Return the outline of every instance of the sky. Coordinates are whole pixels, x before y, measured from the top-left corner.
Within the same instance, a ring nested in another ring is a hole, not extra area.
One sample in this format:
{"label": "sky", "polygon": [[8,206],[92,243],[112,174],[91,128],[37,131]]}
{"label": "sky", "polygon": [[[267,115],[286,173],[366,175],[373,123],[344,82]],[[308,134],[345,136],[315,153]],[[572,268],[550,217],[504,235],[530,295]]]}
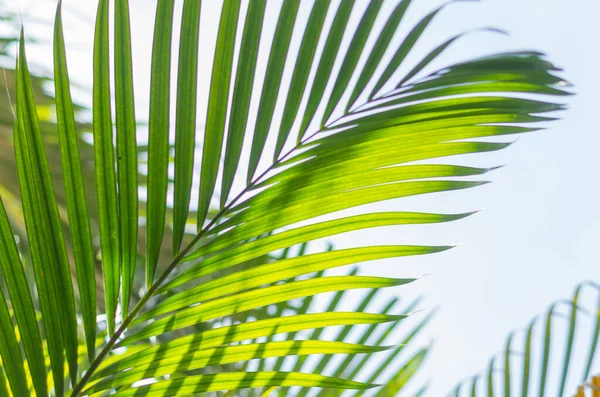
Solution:
{"label": "sky", "polygon": [[[484,0],[480,2],[459,2],[444,9],[418,45],[413,60],[454,34],[473,28],[492,26],[509,31],[508,36],[479,33],[464,38],[443,57],[442,63],[449,63],[485,54],[512,49],[538,50],[545,53],[551,61],[565,70],[563,76],[574,85],[576,96],[566,99],[569,109],[559,115],[562,119],[547,125],[548,129],[523,136],[507,149],[497,153],[457,159],[457,163],[480,166],[507,165],[487,176],[492,183],[475,189],[382,203],[367,208],[378,210],[460,212],[482,209],[480,213],[461,221],[442,225],[431,225],[351,233],[332,239],[337,248],[368,244],[459,244],[455,249],[441,254],[370,263],[362,267],[365,273],[399,277],[430,275],[412,285],[384,292],[382,296],[400,295],[405,303],[419,295],[425,296],[422,309],[438,308],[437,314],[419,343],[435,342],[424,371],[431,375],[429,396],[442,396],[459,381],[483,369],[492,355],[500,352],[507,336],[513,329],[523,329],[534,316],[544,311],[553,300],[570,297],[576,284],[585,280],[599,281],[600,212],[596,210],[600,197],[596,175],[599,139],[596,120],[600,79],[597,69],[600,62],[597,47],[599,6],[592,0],[565,1],[555,0]],[[70,69],[75,81],[83,87],[91,85],[91,49],[95,0],[65,0],[66,30]],[[132,0],[134,59],[140,114],[146,114],[148,71],[154,9],[147,0]],[[205,1],[202,14],[201,50],[208,56],[200,61],[200,87],[206,88],[210,80],[211,43],[215,39],[219,1]],[[50,0],[8,0],[9,5],[23,9],[29,33],[43,38],[49,29],[48,16],[54,6]],[[405,29],[416,23],[419,18],[443,2],[435,0],[414,0],[406,19]],[[39,46],[30,51],[30,59],[50,69],[48,47]],[[274,24],[267,23],[263,35],[272,35]],[[85,102],[89,93],[83,88],[78,97]],[[265,62],[266,49],[261,49],[258,62]],[[206,98],[200,98],[199,111],[206,109]],[[402,39],[404,29],[395,39]],[[262,76],[254,84],[262,84]],[[275,14],[267,14],[274,21]]]}

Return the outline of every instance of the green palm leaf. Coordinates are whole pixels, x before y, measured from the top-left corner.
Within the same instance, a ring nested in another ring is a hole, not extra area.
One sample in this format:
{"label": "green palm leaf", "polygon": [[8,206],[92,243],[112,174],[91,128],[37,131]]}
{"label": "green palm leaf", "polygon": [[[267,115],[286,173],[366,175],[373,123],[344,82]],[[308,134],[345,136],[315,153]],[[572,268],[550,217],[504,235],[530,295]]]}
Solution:
{"label": "green palm leaf", "polygon": [[119,12],[116,13],[119,17],[115,24],[115,36],[120,38],[115,44],[115,97],[117,141],[117,165],[119,196],[119,213],[121,240],[121,270],[122,292],[121,296],[124,315],[128,313],[137,260],[138,220],[138,171],[133,77],[131,53],[130,23],[128,1],[120,0],[115,3],[115,7],[119,7]]}
{"label": "green palm leaf", "polygon": [[201,1],[187,0],[184,4],[182,19],[179,61],[176,128],[174,177],[173,249],[175,254],[179,253],[185,232],[185,227],[189,213],[190,198],[192,183],[196,133],[196,119],[198,55]]}
{"label": "green palm leaf", "polygon": [[168,183],[169,139],[169,125],[171,49],[171,35],[172,31],[174,0],[159,0],[157,6],[152,61],[152,75],[149,124],[148,190],[147,219],[148,225],[147,240],[146,284],[147,288],[152,285],[159,259],[160,249],[163,239],[165,222],[167,187]]}
{"label": "green palm leaf", "polygon": [[[597,346],[600,339],[600,286],[589,281],[577,286],[572,299],[553,303],[545,314],[534,319],[522,333],[523,337],[516,337],[514,331],[509,337],[503,353],[503,365],[499,368],[494,361],[500,361],[500,356],[494,357],[487,372],[488,386],[487,393],[482,389],[474,389],[472,396],[491,395],[494,382],[503,379],[503,396],[517,395],[523,397],[530,395],[560,395],[574,395],[574,386],[585,382],[592,375],[591,371],[598,355]],[[587,300],[585,304],[580,303],[582,293],[595,294],[597,301]],[[578,348],[578,356],[572,353]],[[556,339],[555,334],[561,335]]]}
{"label": "green palm leaf", "polygon": [[[229,91],[233,61],[235,42],[235,38],[240,8],[240,2],[233,0],[225,0],[220,21],[214,60],[203,149],[200,188],[200,197],[198,207],[198,231],[202,229],[210,204],[211,198],[214,192],[216,180],[218,175],[221,149],[224,135],[228,104]],[[239,133],[232,132],[237,135],[229,140],[239,139]],[[250,28],[247,34],[254,35],[254,29]],[[224,188],[229,183],[228,179],[224,179]],[[241,120],[234,120],[232,126],[236,123]],[[220,201],[225,203],[226,197]]]}
{"label": "green palm leaf", "polygon": [[109,5],[108,0],[101,0],[98,5],[94,49],[94,80],[93,95],[94,153],[96,180],[96,193],[100,234],[107,319],[109,334],[114,332],[120,281],[120,243],[118,203],[113,139],[110,89],[109,38]]}
{"label": "green palm leaf", "polygon": [[15,131],[15,149],[27,234],[34,237],[30,239],[32,259],[36,275],[37,285],[41,285],[40,300],[45,322],[45,329],[47,335],[57,395],[62,396],[63,353],[65,349],[71,379],[74,383],[77,377],[77,351],[78,347],[74,298],[69,269],[69,264],[48,164],[43,144],[26,60],[24,34],[21,34],[19,57],[17,61],[17,119]]}
{"label": "green palm leaf", "polygon": [[91,361],[94,355],[96,332],[96,285],[94,271],[94,256],[88,210],[78,145],[78,140],[69,82],[61,20],[61,9],[60,4],[57,10],[55,33],[55,84],[57,100],[57,121],[60,143],[62,166],[64,171],[65,187],[69,213],[69,223],[71,231],[71,238],[74,254],[84,327],[86,336],[88,355]]}
{"label": "green palm leaf", "polygon": [[[262,88],[252,88],[259,70],[258,49],[263,45],[264,17],[274,2],[250,1],[244,22],[241,2],[225,0],[218,28],[203,140],[198,207],[190,204],[195,153],[197,66],[202,54],[198,49],[200,3],[185,1],[182,17],[175,137],[175,181],[169,180],[170,150],[171,37],[175,22],[173,0],[158,0],[153,45],[147,176],[137,179],[138,153],[134,96],[128,2],[116,1],[114,46],[110,46],[109,1],[101,0],[98,7],[94,48],[93,124],[96,191],[106,321],[93,328],[93,283],[90,277],[90,231],[80,173],[59,11],[56,22],[57,105],[66,185],[74,187],[66,199],[72,244],[86,341],[77,340],[76,312],[69,262],[25,56],[25,41],[21,39],[16,77],[15,150],[27,238],[34,269],[44,331],[37,340],[28,289],[17,292],[25,279],[19,269],[4,270],[16,250],[9,242],[13,232],[7,220],[1,222],[2,241],[10,250],[0,258],[9,293],[0,309],[0,327],[8,332],[2,349],[3,371],[13,394],[22,391],[28,371],[37,394],[65,394],[172,395],[248,389],[265,393],[282,391],[304,396],[315,388],[335,396],[338,389],[355,389],[359,395],[379,381],[387,385],[377,395],[400,394],[430,350],[405,348],[422,329],[429,317],[414,326],[362,382],[354,379],[366,361],[359,354],[375,357],[391,339],[387,339],[406,315],[392,315],[394,301],[372,313],[366,312],[380,289],[412,283],[414,278],[396,279],[355,274],[328,276],[327,269],[381,259],[442,252],[450,246],[373,245],[310,253],[303,252],[310,241],[353,231],[388,226],[449,222],[471,215],[399,212],[367,213],[339,216],[336,212],[386,200],[480,186],[479,177],[492,169],[442,164],[439,158],[499,150],[509,145],[501,138],[536,130],[526,124],[553,119],[542,114],[563,108],[533,97],[567,95],[557,69],[536,52],[498,54],[448,66],[421,77],[422,71],[450,44],[446,43],[422,58],[406,76],[395,76],[438,10],[430,14],[407,35],[387,65],[380,65],[411,1],[400,1],[380,33],[373,22],[382,10],[380,2],[368,6],[347,50],[341,47],[355,2],[342,2],[335,10],[328,1],[316,1],[306,22],[296,18],[300,3],[286,0],[280,11]],[[137,188],[148,181],[145,238],[145,292],[130,309],[137,261],[138,207]],[[346,293],[359,289],[371,290],[354,312],[336,311]],[[116,140],[113,136],[111,100],[111,48],[115,49]],[[326,313],[313,311],[313,298],[326,292],[335,294]],[[197,234],[187,242],[183,237],[190,214],[196,216]],[[261,91],[254,132],[249,124],[252,100]],[[174,187],[173,232],[167,231],[171,183]],[[298,53],[288,57],[295,30],[302,32]],[[322,328],[342,327],[334,341],[324,340]],[[29,365],[21,367],[13,355],[21,343]],[[26,330],[26,340],[13,339],[12,321]],[[279,97],[283,110],[281,125],[271,125]],[[290,88],[282,85],[284,68],[292,72]],[[377,92],[397,78],[400,83],[390,92]],[[314,368],[307,366],[307,355],[320,356]],[[283,362],[287,356],[297,359],[289,372]],[[366,38],[376,34],[374,48],[366,48]],[[300,256],[289,256],[290,248],[301,245]],[[47,387],[42,378],[46,368],[52,371]],[[170,255],[162,248],[167,238],[174,252]],[[236,196],[232,195],[238,179],[245,179]],[[343,358],[327,375],[335,355]],[[384,73],[373,82],[378,66],[384,66]],[[347,338],[357,329],[362,335],[354,341]],[[344,66],[336,77],[334,66],[339,60]],[[398,362],[397,370],[390,376],[385,370]],[[325,25],[327,13],[332,13],[332,26]],[[221,203],[216,212],[209,211],[213,202]],[[269,318],[269,307],[282,316]],[[258,362],[259,370],[250,371],[251,362]],[[359,101],[372,82],[375,88]],[[12,306],[15,318],[5,315]],[[340,103],[348,91],[349,103]],[[366,65],[358,67],[362,54]],[[384,337],[373,338],[380,329]]]}

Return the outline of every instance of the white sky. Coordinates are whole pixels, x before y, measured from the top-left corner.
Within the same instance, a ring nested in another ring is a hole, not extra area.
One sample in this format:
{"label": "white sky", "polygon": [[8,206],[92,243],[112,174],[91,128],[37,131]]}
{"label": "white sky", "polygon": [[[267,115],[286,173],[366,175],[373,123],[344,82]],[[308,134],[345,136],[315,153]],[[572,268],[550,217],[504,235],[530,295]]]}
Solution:
{"label": "white sky", "polygon": [[[455,161],[480,166],[509,165],[488,176],[494,183],[475,189],[380,204],[368,208],[441,212],[460,212],[483,208],[490,209],[465,220],[445,225],[389,229],[350,234],[334,239],[338,248],[367,244],[464,244],[449,252],[430,256],[373,263],[363,267],[370,274],[403,277],[434,273],[415,285],[385,292],[386,296],[400,293],[404,302],[421,293],[427,298],[423,308],[441,307],[422,344],[434,339],[436,344],[424,370],[432,380],[429,396],[443,396],[456,382],[484,368],[490,356],[500,351],[510,330],[525,326],[533,316],[543,311],[553,300],[569,297],[578,282],[588,279],[599,281],[597,245],[600,241],[600,213],[596,210],[600,197],[595,171],[600,141],[595,123],[600,85],[597,69],[600,63],[597,47],[599,7],[595,1],[525,0],[487,0],[480,3],[458,3],[444,10],[418,45],[420,55],[454,34],[474,27],[491,26],[500,27],[510,32],[509,37],[480,33],[459,41],[443,59],[448,62],[508,49],[534,49],[547,53],[550,60],[565,69],[564,77],[575,85],[576,96],[567,100],[571,109],[559,115],[565,119],[552,124],[549,130],[521,137],[513,146],[501,152]],[[93,27],[80,18],[68,17],[75,8],[92,22],[96,0],[65,0],[66,28],[71,73],[82,86],[91,85],[91,48]],[[148,0],[131,0],[132,8],[136,79],[140,115],[146,112],[147,88],[154,7]],[[200,85],[205,90],[209,82],[212,53],[210,45],[215,36],[219,2],[207,0],[203,4]],[[50,0],[8,0],[9,4],[21,8],[30,20],[49,20],[54,6]],[[442,1],[415,0],[406,19],[405,29]],[[50,66],[51,47],[29,50],[31,60]],[[40,37],[48,37],[49,24],[33,23],[25,29]],[[200,98],[199,111],[204,114],[206,106],[205,98]],[[274,24],[267,24],[264,34],[272,35]],[[263,84],[261,75],[254,84]],[[81,97],[84,101],[89,95],[84,91]]]}

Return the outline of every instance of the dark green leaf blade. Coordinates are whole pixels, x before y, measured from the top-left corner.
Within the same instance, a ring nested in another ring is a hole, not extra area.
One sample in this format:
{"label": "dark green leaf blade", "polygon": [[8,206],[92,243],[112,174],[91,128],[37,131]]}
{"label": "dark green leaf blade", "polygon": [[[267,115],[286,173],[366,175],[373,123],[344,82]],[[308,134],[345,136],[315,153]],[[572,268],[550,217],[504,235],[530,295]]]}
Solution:
{"label": "dark green leaf blade", "polygon": [[203,150],[197,227],[201,230],[207,215],[211,199],[215,189],[215,185],[219,169],[229,97],[235,41],[240,7],[240,2],[235,0],[225,0],[220,19],[210,88]]}
{"label": "dark green leaf blade", "polygon": [[284,68],[296,19],[300,4],[300,0],[288,0],[283,2],[282,8],[279,15],[267,66],[265,78],[262,89],[254,133],[252,139],[251,150],[248,169],[247,182],[248,185],[252,182],[267,139],[273,116],[278,94],[280,87]]}
{"label": "dark green leaf blade", "polygon": [[221,208],[225,206],[232,186],[239,161],[243,143],[248,116],[256,67],[259,45],[262,29],[264,16],[267,3],[266,0],[251,0],[248,8],[241,45],[233,94],[231,113],[225,153],[222,186],[220,194]]}
{"label": "dark green leaf blade", "polygon": [[[40,202],[38,197],[40,184],[40,177],[39,172],[35,172],[35,164],[32,159],[34,151],[32,140],[33,129],[37,121],[35,106],[31,107],[31,97],[27,98],[31,94],[26,84],[26,64],[24,60],[24,34],[22,29],[16,72],[16,111],[17,119],[15,125],[14,141],[15,155],[25,221],[38,292],[40,296],[40,304],[44,318],[44,326],[47,330],[46,338],[54,380],[61,382],[55,388],[55,393],[59,396],[64,395],[64,388],[62,382],[64,371],[63,341],[62,324],[58,308],[60,307],[57,289],[58,281],[53,264],[46,251],[49,247],[45,244],[46,235],[43,228],[50,226],[40,221]],[[50,277],[45,276],[49,273]]]}
{"label": "dark green leaf blade", "polygon": [[323,116],[321,126],[324,126],[331,115],[346,89],[351,78],[355,70],[359,59],[364,49],[367,40],[371,32],[378,14],[383,4],[383,0],[371,0],[365,11],[349,46],[346,54],[341,66]]}
{"label": "dark green leaf blade", "polygon": [[314,116],[321,101],[328,82],[331,77],[332,69],[340,48],[341,43],[356,0],[346,0],[341,3],[338,8],[332,25],[329,31],[328,35],[317,69],[313,84],[309,94],[306,108],[304,111],[297,141],[301,141]]}
{"label": "dark green leaf blade", "polygon": [[[33,91],[25,53],[25,39],[22,31],[19,49],[18,90],[18,132],[16,137],[15,148],[22,160],[19,172],[19,180],[22,190],[29,190],[29,202],[27,232],[31,237],[34,228],[37,235],[29,239],[33,260],[37,259],[41,278],[50,275],[55,307],[50,309],[53,315],[58,315],[59,327],[72,381],[75,382],[77,377],[78,353],[77,325],[74,294],[70,274],[70,266],[67,254],[61,222],[56,201],[54,189],[41,133]],[[57,394],[62,393],[62,384],[58,389]],[[27,182],[33,183],[24,187]],[[61,358],[55,362],[62,361],[62,351]],[[54,379],[59,379],[57,374]],[[53,364],[53,370],[57,369]]]}
{"label": "dark green leaf blade", "polygon": [[127,317],[137,261],[138,221],[138,176],[136,122],[132,65],[130,21],[128,0],[115,0],[115,38],[115,70],[116,138],[119,210],[121,246],[121,274],[122,290],[121,297],[123,316]]}
{"label": "dark green leaf blade", "polygon": [[62,2],[60,2],[56,12],[54,36],[54,77],[56,97],[57,126],[60,145],[60,150],[70,228],[74,257],[77,273],[77,278],[88,356],[91,361],[95,355],[96,323],[96,288],[94,254],[83,176],[79,153],[78,138],[71,96],[62,23]]}
{"label": "dark green leaf blade", "polygon": [[149,289],[153,282],[160,255],[164,232],[168,181],[169,143],[170,83],[171,53],[174,0],[159,0],[157,4],[152,55],[152,62],[149,125],[148,182],[147,221],[146,285]]}
{"label": "dark green leaf blade", "polygon": [[388,19],[384,27],[379,35],[375,44],[369,55],[350,96],[345,111],[346,114],[354,104],[371,79],[391,41],[407,10],[412,0],[402,0],[396,7]]}
{"label": "dark green leaf blade", "polygon": [[111,109],[109,49],[109,7],[108,0],[100,0],[98,6],[94,46],[93,120],[94,152],[98,214],[104,283],[108,329],[109,335],[113,334],[115,327],[115,319],[120,283],[120,247],[117,190]]}
{"label": "dark green leaf blade", "polygon": [[421,36],[437,14],[446,6],[444,5],[430,13],[419,22],[409,33],[404,39],[388,63],[385,69],[372,90],[368,97],[369,100],[373,100],[372,99],[400,66]]}
{"label": "dark green leaf blade", "polygon": [[179,253],[185,231],[185,227],[189,212],[189,208],[193,174],[194,158],[196,146],[197,87],[200,20],[201,0],[185,0],[183,7],[180,45],[179,52],[179,64],[177,88],[177,100],[175,140],[173,233],[173,248],[175,255]]}
{"label": "dark green leaf blade", "polygon": [[274,161],[277,161],[286,142],[298,113],[302,98],[308,79],[311,67],[314,61],[318,42],[320,37],[324,34],[323,28],[326,16],[331,3],[331,0],[322,0],[314,3],[303,36],[287,96],[275,148]]}

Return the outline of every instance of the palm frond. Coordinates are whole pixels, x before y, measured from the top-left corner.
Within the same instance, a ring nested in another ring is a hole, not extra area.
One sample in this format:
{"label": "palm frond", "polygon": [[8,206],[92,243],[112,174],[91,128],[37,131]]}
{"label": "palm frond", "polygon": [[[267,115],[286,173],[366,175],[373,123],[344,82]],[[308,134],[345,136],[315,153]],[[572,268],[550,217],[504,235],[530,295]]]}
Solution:
{"label": "palm frond", "polygon": [[[514,332],[509,336],[503,352],[492,359],[486,374],[481,374],[474,378],[487,378],[487,383],[481,387],[474,386],[470,396],[493,395],[494,388],[502,390],[505,396],[516,395],[524,397],[535,395],[554,395],[563,396],[576,394],[575,387],[579,384],[585,384],[597,368],[598,346],[600,338],[600,286],[591,282],[585,282],[576,287],[572,299],[554,302],[544,314],[533,319],[526,329]],[[462,396],[468,393],[460,393],[461,389],[467,390],[462,383],[450,395]],[[584,293],[594,294],[597,300],[589,299],[581,300]]]}
{"label": "palm frond", "polygon": [[[73,204],[67,209],[67,202],[71,193],[77,190],[74,186],[77,176],[72,181],[68,171],[77,172],[75,165],[79,163],[84,183],[85,195],[90,205],[79,195],[77,206],[87,207],[87,218],[94,236],[99,223],[96,205],[96,196],[93,184],[86,181],[94,179],[94,153],[88,137],[92,127],[86,115],[89,106],[83,103],[71,103],[74,115],[63,114],[55,98],[59,93],[67,94],[60,86],[52,92],[47,88],[52,76],[55,83],[65,80],[66,66],[62,72],[59,56],[54,74],[45,71],[45,65],[36,64],[30,77],[51,174],[61,221],[64,229],[68,255],[71,260],[71,275],[76,278],[79,266],[88,254],[83,259],[77,251],[81,245],[85,249],[86,241],[78,242],[78,237],[85,241],[85,235],[77,232],[75,223],[84,220],[72,220]],[[13,149],[0,152],[0,167],[4,170],[0,183],[0,190],[7,213],[15,234],[20,238],[19,251],[26,252],[28,248]],[[0,144],[8,148],[13,146],[14,97],[16,99],[15,70],[7,64],[0,74],[0,89],[10,99],[0,104]],[[147,145],[137,144],[140,157],[136,159],[134,155],[121,156],[116,168],[121,167],[120,177],[123,189],[127,190],[127,181],[132,180],[131,185],[143,189],[147,188],[147,175],[143,169],[147,164]],[[105,313],[105,302],[101,261],[95,256],[100,250],[99,241],[92,239],[92,248],[95,271],[96,310],[100,313]],[[127,238],[127,225],[122,225],[122,239],[134,237],[138,216],[145,217],[145,200],[134,206],[136,189],[129,196],[127,202],[136,212],[130,215],[131,221],[124,217],[120,217],[121,224],[127,223],[131,230]],[[75,116],[76,139],[69,138],[69,145],[77,144],[79,150],[67,149],[66,145],[59,146],[59,142],[65,138],[58,124]],[[7,31],[14,30],[19,33],[18,19],[5,6],[0,12],[0,23]],[[135,264],[128,269],[143,275],[143,269],[134,266],[144,258],[135,250],[124,246],[124,256],[130,255],[128,262]],[[0,55],[10,58],[13,52],[6,51],[19,42],[18,33],[15,37],[7,35],[6,47],[0,47]],[[139,301],[139,293],[143,283],[135,277],[130,293],[133,302]],[[145,249],[145,224],[140,224],[137,243],[142,253]],[[127,134],[120,133],[118,137],[121,143],[117,149],[117,158],[129,141]],[[159,256],[165,258],[171,257],[174,251],[169,247],[163,245]],[[63,46],[57,40],[64,42],[61,30],[55,29],[58,54]],[[166,212],[169,220],[181,206],[168,206]],[[26,42],[35,48],[43,45],[39,40],[26,37]],[[165,240],[172,240],[172,230],[168,227],[164,232]],[[188,240],[192,238],[191,230],[186,230],[183,239]],[[136,177],[132,173],[127,179],[125,169],[136,170]],[[129,134],[134,133],[136,126],[128,127]],[[133,120],[137,124],[144,124],[144,120]],[[125,200],[128,195],[120,195],[119,200]],[[115,62],[120,62],[121,56],[115,56]],[[124,72],[116,74],[114,78],[119,78]],[[22,18],[27,22],[28,18],[26,13]],[[123,84],[116,84],[116,88],[122,88]],[[116,118],[121,120],[121,110]],[[66,152],[70,158],[63,160]],[[188,149],[194,150],[193,143]],[[89,89],[76,84],[81,89]],[[129,286],[124,282],[122,288]],[[123,291],[124,298],[129,295]],[[128,246],[136,247],[132,242]],[[89,302],[94,302],[89,298],[85,298]],[[73,12],[72,6],[68,12]],[[193,209],[190,214],[196,214]],[[123,131],[122,125],[118,130]],[[129,306],[124,302],[123,307]]]}
{"label": "palm frond", "polygon": [[[396,46],[391,42],[411,1],[401,0],[381,32],[373,21],[384,11],[379,2],[368,6],[356,33],[349,24],[351,14],[360,11],[354,2],[315,1],[307,21],[297,19],[299,1],[285,1],[280,11],[266,69],[267,79],[255,89],[264,16],[273,3],[251,0],[243,23],[242,6],[238,0],[225,0],[221,11],[208,98],[207,120],[204,128],[198,206],[190,205],[196,110],[182,108],[197,93],[197,80],[192,78],[193,88],[179,86],[174,148],[181,159],[175,160],[176,216],[168,218],[170,143],[171,38],[174,25],[174,0],[158,0],[154,29],[149,124],[146,222],[144,245],[136,247],[139,206],[136,190],[137,147],[128,5],[125,0],[114,3],[116,42],[110,46],[109,0],[99,1],[94,46],[93,122],[96,192],[107,336],[99,345],[89,318],[93,308],[85,211],[75,204],[85,196],[79,187],[66,201],[70,222],[81,226],[82,234],[69,243],[84,252],[76,258],[77,284],[84,313],[85,344],[77,341],[77,319],[69,259],[32,90],[22,34],[16,72],[15,152],[28,241],[43,325],[40,335],[45,352],[40,356],[36,328],[28,329],[33,340],[22,342],[37,394],[103,394],[163,396],[260,388],[263,393],[278,387],[307,395],[309,388],[366,390],[383,377],[383,371],[405,350],[397,346],[369,378],[357,382],[354,355],[379,353],[387,338],[369,346],[369,333],[386,323],[395,324],[406,316],[364,311],[379,289],[409,284],[415,278],[390,278],[356,274],[329,276],[328,269],[376,260],[442,252],[452,246],[373,245],[293,256],[272,256],[275,252],[337,234],[380,227],[449,222],[471,215],[400,212],[365,213],[339,216],[339,211],[402,197],[476,187],[486,182],[473,180],[494,168],[477,168],[431,162],[442,157],[500,150],[510,145],[501,138],[538,129],[524,124],[553,120],[544,113],[563,109],[545,96],[568,95],[558,69],[536,52],[504,53],[452,65],[422,76],[423,68],[439,56],[445,44],[422,58],[407,76],[396,74],[439,9],[428,15]],[[75,149],[65,51],[63,47],[59,7],[55,27],[56,62],[62,149]],[[193,76],[196,70],[199,3],[185,1],[181,27],[191,35],[180,43],[180,77]],[[15,320],[20,330],[32,324],[26,299],[33,291],[28,288],[19,294],[22,275],[2,265],[10,295],[5,308],[15,307],[14,319],[0,318],[3,331]],[[419,368],[429,348],[411,353],[377,394],[397,394]],[[23,387],[20,365],[10,358],[16,341],[8,334],[2,354],[4,372],[14,393]],[[338,312],[334,304],[345,293],[359,289],[373,290],[354,312]],[[129,308],[139,250],[145,253],[145,293]],[[255,318],[264,307],[289,305],[297,300],[305,300],[294,314],[270,318]],[[291,371],[283,367],[281,357],[322,355],[312,372],[300,358]],[[311,311],[311,298],[324,293],[337,293],[328,312]],[[319,340],[318,328],[342,327],[336,341]],[[181,236],[191,214],[196,216],[197,234],[187,242]],[[249,125],[249,105],[257,92],[261,93],[255,125]],[[296,59],[287,58],[295,30],[302,32]],[[113,135],[111,81],[116,81],[116,140]],[[360,341],[348,341],[347,336],[357,324],[367,327]],[[260,370],[248,371],[235,364],[263,359]],[[76,155],[67,153],[60,158],[73,170],[80,168]],[[319,372],[333,363],[332,355],[342,355],[341,364],[328,375]],[[284,107],[280,124],[273,123],[277,101]],[[67,184],[77,187],[81,176],[76,171],[67,177]],[[290,87],[281,86],[285,68],[292,72]],[[13,234],[6,220],[2,238],[6,245]],[[173,254],[165,258],[164,239],[170,236]],[[46,355],[52,372],[50,382],[45,383]],[[353,35],[348,48],[341,48],[344,35]],[[366,48],[366,37],[376,36],[374,48]],[[297,339],[301,332],[312,332],[313,339]],[[345,65],[342,74],[334,69],[338,59]],[[422,324],[410,330],[407,339],[418,333]],[[110,74],[114,46],[115,77]],[[218,211],[210,212],[212,202],[219,202]],[[19,309],[12,299],[25,299]],[[382,65],[388,50],[393,56]],[[284,341],[272,336],[286,334]]]}

